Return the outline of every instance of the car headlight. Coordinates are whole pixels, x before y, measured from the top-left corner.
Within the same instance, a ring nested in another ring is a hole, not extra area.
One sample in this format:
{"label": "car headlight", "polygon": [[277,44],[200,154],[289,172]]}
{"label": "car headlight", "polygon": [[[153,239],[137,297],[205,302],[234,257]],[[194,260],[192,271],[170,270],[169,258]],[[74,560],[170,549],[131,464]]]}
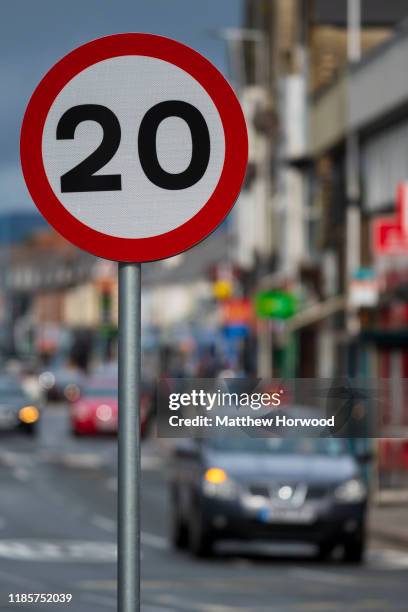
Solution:
{"label": "car headlight", "polygon": [[52,372],[46,371],[42,373],[41,373],[39,377],[39,383],[42,388],[47,391],[53,388],[55,384],[56,380],[55,381],[55,376]]}
{"label": "car headlight", "polygon": [[238,493],[238,486],[227,474],[223,469],[214,467],[207,470],[204,475],[202,485],[202,489],[205,495],[211,497],[216,497],[224,499],[233,499],[237,497]]}
{"label": "car headlight", "polygon": [[25,424],[33,424],[38,421],[39,417],[39,410],[34,406],[26,406],[22,408],[19,411],[18,415],[21,422]]}
{"label": "car headlight", "polygon": [[103,422],[108,422],[112,419],[113,415],[113,411],[111,407],[109,405],[105,404],[100,404],[96,409],[96,415],[97,419]]}
{"label": "car headlight", "polygon": [[336,488],[334,493],[336,500],[341,503],[358,503],[364,500],[367,494],[367,490],[365,485],[360,478],[353,478],[343,483]]}

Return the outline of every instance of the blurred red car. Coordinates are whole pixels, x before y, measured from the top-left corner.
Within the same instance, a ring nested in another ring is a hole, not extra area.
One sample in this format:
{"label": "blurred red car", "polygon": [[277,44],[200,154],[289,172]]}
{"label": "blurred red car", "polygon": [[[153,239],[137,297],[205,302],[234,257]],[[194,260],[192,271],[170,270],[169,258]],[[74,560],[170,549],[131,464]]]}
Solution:
{"label": "blurred red car", "polygon": [[91,379],[88,384],[83,390],[79,398],[71,404],[70,412],[71,428],[74,435],[86,435],[108,433],[116,433],[118,428],[118,404],[117,385],[116,380]]}
{"label": "blurred red car", "polygon": [[[84,435],[113,434],[117,433],[118,429],[118,402],[117,379],[93,378],[83,390],[79,398],[75,401],[71,403],[70,413],[71,429],[73,434],[77,436]],[[142,392],[141,405],[141,432],[142,436],[145,434],[147,425],[149,404],[144,394]]]}

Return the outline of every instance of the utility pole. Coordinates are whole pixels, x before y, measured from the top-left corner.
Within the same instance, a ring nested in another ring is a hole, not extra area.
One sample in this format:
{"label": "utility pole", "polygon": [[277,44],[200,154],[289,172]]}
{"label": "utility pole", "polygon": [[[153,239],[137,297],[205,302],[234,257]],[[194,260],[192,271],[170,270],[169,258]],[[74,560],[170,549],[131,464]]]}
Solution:
{"label": "utility pole", "polygon": [[[347,52],[348,64],[347,127],[346,150],[346,189],[347,199],[346,222],[346,272],[345,276],[346,288],[348,293],[353,274],[361,266],[361,221],[360,198],[359,161],[360,156],[358,135],[354,130],[351,123],[352,119],[351,73],[353,65],[361,60],[361,0],[348,0],[347,9]],[[347,303],[347,330],[352,335],[357,334],[360,326],[357,310]]]}
{"label": "utility pole", "polygon": [[[221,35],[227,42],[228,55],[233,79],[239,95],[242,95],[242,90],[249,85],[244,63],[244,43],[252,44],[254,61],[253,84],[263,95],[266,103],[268,92],[268,69],[269,61],[266,36],[261,29],[228,28],[221,31]],[[259,139],[255,165],[256,165],[256,182],[253,213],[256,217],[256,235],[257,241],[254,250],[262,257],[267,257],[271,251],[272,233],[271,200],[271,152],[269,138],[266,133]],[[271,377],[273,368],[272,355],[272,330],[270,321],[258,321],[256,333],[257,337],[257,349],[256,364],[258,376],[265,378]]]}

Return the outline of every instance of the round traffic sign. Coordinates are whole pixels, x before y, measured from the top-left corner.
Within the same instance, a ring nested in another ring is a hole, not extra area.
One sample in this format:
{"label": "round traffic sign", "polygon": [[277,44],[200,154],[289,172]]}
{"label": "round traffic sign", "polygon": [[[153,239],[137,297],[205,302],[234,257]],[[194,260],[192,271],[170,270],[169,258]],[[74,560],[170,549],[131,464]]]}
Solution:
{"label": "round traffic sign", "polygon": [[23,173],[32,198],[46,219],[66,238],[77,246],[98,256],[119,261],[140,262],[166,258],[188,249],[206,237],[221,223],[238,197],[246,169],[248,147],[245,120],[238,100],[224,77],[209,61],[192,49],[176,41],[150,34],[130,33],[109,36],[87,43],[68,54],[49,71],[37,87],[27,107],[21,131],[21,157]]}

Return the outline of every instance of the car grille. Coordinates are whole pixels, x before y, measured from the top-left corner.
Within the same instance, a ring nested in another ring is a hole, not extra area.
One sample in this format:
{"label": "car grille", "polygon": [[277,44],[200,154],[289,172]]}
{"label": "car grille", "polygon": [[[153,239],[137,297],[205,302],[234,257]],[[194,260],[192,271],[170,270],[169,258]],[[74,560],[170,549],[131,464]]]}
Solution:
{"label": "car grille", "polygon": [[265,497],[270,497],[270,490],[268,486],[262,485],[258,485],[254,484],[256,485],[251,485],[249,486],[249,490],[252,495],[255,495]]}
{"label": "car grille", "polygon": [[329,491],[329,488],[326,486],[320,485],[309,485],[308,488],[306,498],[308,500],[315,500],[325,498]]}
{"label": "car grille", "polygon": [[316,500],[324,498],[328,494],[329,490],[328,486],[322,485],[304,485],[304,483],[292,483],[278,482],[280,483],[264,484],[251,484],[247,487],[251,495],[264,497],[270,499],[275,499],[279,488],[287,484],[289,484],[295,491],[302,487],[306,487],[306,493],[305,500]]}

